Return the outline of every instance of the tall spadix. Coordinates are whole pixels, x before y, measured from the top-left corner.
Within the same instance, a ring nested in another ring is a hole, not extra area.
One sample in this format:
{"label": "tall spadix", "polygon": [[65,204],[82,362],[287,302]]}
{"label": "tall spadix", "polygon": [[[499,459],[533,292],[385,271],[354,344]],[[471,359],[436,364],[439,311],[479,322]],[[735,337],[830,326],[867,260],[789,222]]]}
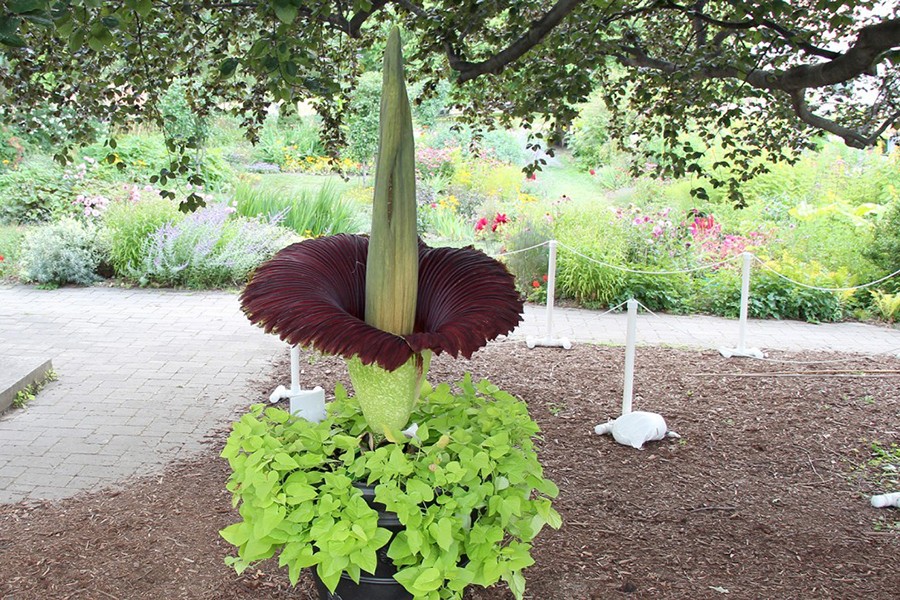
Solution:
{"label": "tall spadix", "polygon": [[410,106],[406,90],[399,28],[395,26],[391,30],[384,55],[382,96],[380,108],[380,131],[374,190],[372,226],[367,258],[365,320],[371,326],[398,335],[406,335],[413,332],[416,308],[418,283],[418,249],[416,217],[415,170],[414,140]]}
{"label": "tall spadix", "polygon": [[[416,221],[415,169],[414,140],[410,106],[405,86],[399,29],[395,26],[390,32],[384,56],[379,145],[376,166],[372,226],[367,255],[365,321],[371,326],[396,335],[408,335],[414,332],[418,286],[418,243]],[[431,351],[422,351],[394,371],[386,371],[376,364],[363,365],[357,357],[347,362],[356,397],[372,432],[389,434],[406,426],[429,366]]]}

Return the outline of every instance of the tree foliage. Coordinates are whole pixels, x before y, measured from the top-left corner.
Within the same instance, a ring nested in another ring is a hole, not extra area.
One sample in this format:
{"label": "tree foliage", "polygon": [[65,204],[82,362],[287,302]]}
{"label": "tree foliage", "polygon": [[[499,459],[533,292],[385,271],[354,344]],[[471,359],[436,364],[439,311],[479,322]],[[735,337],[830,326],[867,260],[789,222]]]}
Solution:
{"label": "tree foliage", "polygon": [[[444,80],[454,81],[452,101],[465,119],[485,124],[552,122],[551,137],[561,133],[589,92],[599,85],[612,113],[612,133],[627,147],[638,136],[660,136],[667,142],[652,160],[657,172],[678,175],[702,170],[696,159],[704,149],[683,141],[687,128],[725,149],[719,163],[740,174],[719,180],[709,172],[713,185],[727,185],[735,198],[741,181],[765,168],[759,156],[790,159],[818,133],[827,130],[855,148],[872,147],[900,121],[900,7],[884,0],[713,1],[613,0],[255,0],[185,0],[178,2],[71,0],[10,0],[0,7],[0,83],[7,107],[48,106],[63,119],[74,139],[94,134],[97,122],[114,127],[164,119],[156,106],[173,79],[191,80],[187,98],[200,116],[221,106],[241,115],[251,138],[255,137],[269,103],[309,101],[323,118],[323,140],[333,153],[344,143],[342,128],[354,84],[382,44],[388,24],[401,22],[409,34],[410,78],[421,81],[425,98]],[[623,119],[626,112],[639,114],[639,119]],[[175,160],[171,172],[185,165]]]}

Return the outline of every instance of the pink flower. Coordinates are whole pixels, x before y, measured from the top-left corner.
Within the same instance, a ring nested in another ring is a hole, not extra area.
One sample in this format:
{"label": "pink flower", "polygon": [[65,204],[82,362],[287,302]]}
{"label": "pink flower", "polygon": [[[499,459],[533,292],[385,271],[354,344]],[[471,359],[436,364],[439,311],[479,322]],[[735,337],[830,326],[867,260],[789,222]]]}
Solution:
{"label": "pink flower", "polygon": [[589,171],[589,174],[592,176],[596,175],[596,173],[595,169],[591,168]]}
{"label": "pink flower", "polygon": [[489,221],[485,218],[483,217],[477,221],[475,226],[475,230],[477,231],[481,231],[482,230],[487,226],[488,222]]}
{"label": "pink flower", "polygon": [[532,181],[536,181],[537,177],[536,173],[533,172],[527,176],[527,179]]}
{"label": "pink flower", "polygon": [[504,213],[497,213],[495,217],[494,218],[494,223],[499,224],[504,224],[508,222],[508,218],[506,214]]}
{"label": "pink flower", "polygon": [[663,234],[663,230],[661,226],[659,225],[655,225],[651,232],[653,236],[653,237],[658,238]]}

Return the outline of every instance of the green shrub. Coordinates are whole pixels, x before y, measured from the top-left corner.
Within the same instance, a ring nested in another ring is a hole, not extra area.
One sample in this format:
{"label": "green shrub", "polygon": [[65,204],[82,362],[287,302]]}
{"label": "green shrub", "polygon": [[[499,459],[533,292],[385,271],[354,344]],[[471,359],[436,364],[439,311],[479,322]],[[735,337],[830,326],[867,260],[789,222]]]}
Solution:
{"label": "green shrub", "polygon": [[[651,311],[663,311],[681,313],[690,312],[690,304],[688,300],[692,285],[691,277],[685,273],[677,273],[662,275],[624,272],[622,276],[618,294],[609,301],[610,305],[616,306],[632,298],[636,299]],[[639,265],[631,267],[637,270],[653,271],[659,269],[654,265]]]}
{"label": "green shrub", "polygon": [[[765,319],[789,319],[806,321],[814,323],[840,320],[845,312],[844,307],[851,295],[812,289],[791,282],[765,268],[757,267],[751,273],[748,312],[750,317]],[[697,275],[689,304],[692,310],[729,317],[738,317],[740,308],[741,273],[738,268],[723,268],[713,272],[702,272]],[[847,287],[847,273],[825,271],[817,263],[800,263],[786,256],[780,260],[767,262],[771,268],[796,281],[810,285],[825,288]]]}
{"label": "green shrub", "polygon": [[209,133],[209,119],[194,112],[190,104],[190,97],[191,91],[185,81],[175,81],[160,97],[160,111],[165,121],[164,128],[167,137],[181,143],[193,142],[199,149],[204,146]]}
{"label": "green shrub", "polygon": [[64,219],[60,221],[34,229],[26,235],[22,249],[20,275],[23,280],[48,285],[56,286],[68,283],[87,285],[101,279],[97,272],[101,264],[108,257],[108,248],[104,237],[99,229],[90,224],[86,224],[70,219]]}
{"label": "green shrub", "polygon": [[[125,134],[116,136],[116,149],[111,149],[100,141],[82,148],[82,155],[95,161],[103,167],[106,178],[116,180],[148,182],[150,177],[159,173],[160,169],[169,167],[172,159],[167,151],[163,135],[159,133],[144,132],[139,134]],[[112,156],[113,163],[109,162],[108,156]],[[124,169],[118,167],[119,163],[124,164]]]}
{"label": "green shrub", "polygon": [[517,287],[523,294],[534,294],[534,288],[533,281],[543,282],[543,278],[548,275],[549,248],[547,245],[531,248],[550,240],[553,236],[552,229],[548,223],[524,218],[516,221],[508,233],[505,246],[507,252],[516,252],[506,256],[502,259],[515,278]]}
{"label": "green shrub", "polygon": [[872,291],[873,302],[873,306],[881,318],[890,322],[895,322],[900,320],[900,293],[896,294],[885,293],[877,291]]}
{"label": "green shrub", "polygon": [[698,272],[693,277],[691,294],[685,301],[693,312],[716,315],[734,318],[739,316],[740,304],[741,274],[739,270],[732,268],[722,268],[715,270],[706,270]]}
{"label": "green shrub", "polygon": [[617,227],[614,214],[607,210],[598,210],[589,201],[570,205],[555,219],[554,228],[557,239],[566,246],[558,249],[557,289],[561,297],[571,298],[588,307],[610,306],[612,301],[620,295],[624,278],[622,271],[597,262],[618,266],[625,266],[625,236],[623,231]]}
{"label": "green shrub", "polygon": [[71,177],[66,178],[64,170],[49,157],[36,156],[22,162],[17,168],[0,173],[0,222],[19,224],[30,224],[41,223],[67,216],[73,216],[78,212],[71,202],[75,196],[73,189],[74,181]]}
{"label": "green shrub", "polygon": [[456,212],[454,205],[443,199],[438,203],[430,204],[420,208],[418,212],[421,216],[422,233],[425,237],[434,238],[444,241],[457,241],[473,242],[475,233],[472,225]]}
{"label": "green shrub", "polygon": [[[826,269],[834,271],[845,269],[853,273],[855,277],[851,283],[864,283],[876,279],[883,273],[868,256],[878,242],[877,237],[885,235],[875,232],[870,219],[865,217],[868,206],[859,207],[855,215],[851,205],[832,203],[815,208],[802,204],[789,210],[792,217],[789,226],[780,228],[778,236],[780,243],[769,249],[773,251],[779,246],[789,250],[791,255],[803,261],[821,263]],[[895,254],[896,268],[900,268],[900,261]],[[897,248],[900,249],[900,235],[897,235]],[[881,239],[889,240],[890,234]],[[876,238],[873,243],[873,232]]]}
{"label": "green shrub", "polygon": [[418,83],[412,84],[409,88],[409,96],[412,102],[412,116],[417,125],[421,127],[433,127],[437,122],[439,116],[445,112],[448,98],[450,93],[451,85],[448,81],[440,81],[433,93],[430,97],[419,100],[422,94],[422,84]]}
{"label": "green shrub", "polygon": [[255,185],[243,182],[236,185],[234,195],[237,211],[240,215],[251,217],[261,216],[272,219],[277,219],[280,224],[291,229],[305,237],[316,237],[341,233],[358,232],[362,226],[355,206],[344,199],[333,184],[327,183],[314,192],[309,190],[290,190],[283,188],[272,188],[259,184]]}
{"label": "green shrub", "polygon": [[350,103],[349,113],[346,124],[347,152],[349,157],[357,162],[367,164],[372,163],[376,154],[378,146],[378,129],[381,94],[382,73],[369,71],[363,74],[360,78]]}
{"label": "green shrub", "polygon": [[127,276],[137,270],[143,260],[145,248],[149,241],[149,236],[166,223],[177,224],[184,216],[173,201],[154,195],[135,202],[125,201],[113,202],[104,214],[104,223],[107,229],[110,252],[110,262],[116,274],[120,276]]}
{"label": "green shrub", "polygon": [[609,112],[602,98],[598,95],[593,95],[586,104],[581,105],[579,115],[574,121],[566,139],[566,143],[581,166],[585,169],[608,164],[615,154],[614,146],[609,133]]}
{"label": "green shrub", "polygon": [[321,156],[324,152],[319,135],[319,125],[317,120],[312,117],[302,117],[298,115],[269,117],[260,132],[260,138],[252,153],[255,159],[278,165],[288,169],[290,161],[297,162],[307,156]]}
{"label": "green shrub", "polygon": [[[491,159],[499,161],[505,164],[520,166],[524,164],[526,160],[526,155],[523,143],[510,131],[496,129],[485,132],[479,144],[480,156],[487,157]],[[521,180],[522,176],[519,170],[518,175]]]}
{"label": "green shrub", "polygon": [[176,224],[166,223],[151,234],[144,248],[142,263],[130,275],[144,285],[150,284],[199,288],[219,287],[242,284],[253,269],[296,238],[283,228],[254,219],[243,218],[233,219],[228,217],[234,210],[222,204],[212,204],[188,215]]}
{"label": "green shrub", "polygon": [[[167,150],[163,135],[158,133],[143,132],[139,134],[125,134],[116,137],[117,147],[113,150],[99,142],[86,147],[82,150],[82,154],[98,162],[101,166],[104,178],[116,181],[147,183],[163,169],[171,169],[177,156]],[[206,151],[194,151],[189,156],[189,169],[200,174],[209,188],[218,189],[230,182],[234,174],[225,158],[223,149],[217,148]]]}
{"label": "green shrub", "polygon": [[17,273],[19,256],[21,252],[21,247],[28,230],[25,226],[5,225],[0,225],[0,278],[12,276]]}
{"label": "green shrub", "polygon": [[750,317],[757,318],[796,319],[814,323],[836,321],[842,318],[843,312],[840,300],[836,293],[806,288],[785,280],[768,271],[759,271],[752,276],[748,310]]}
{"label": "green shrub", "polygon": [[885,275],[900,270],[900,199],[893,202],[875,226],[870,244],[866,252],[866,256],[879,266],[883,270]]}

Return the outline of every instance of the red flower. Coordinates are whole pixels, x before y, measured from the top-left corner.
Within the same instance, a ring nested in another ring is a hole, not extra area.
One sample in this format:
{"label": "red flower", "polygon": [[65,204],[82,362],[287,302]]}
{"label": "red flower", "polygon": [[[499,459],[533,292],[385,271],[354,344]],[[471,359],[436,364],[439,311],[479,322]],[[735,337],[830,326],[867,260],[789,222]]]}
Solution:
{"label": "red flower", "polygon": [[532,284],[533,287],[536,288],[540,288],[541,286],[540,282],[536,280],[534,280]]}
{"label": "red flower", "polygon": [[527,177],[528,180],[534,181],[538,178],[537,177],[536,173],[532,172],[534,173],[529,174]]}
{"label": "red flower", "polygon": [[549,281],[548,280],[548,274],[547,276],[546,274],[542,276],[542,280],[545,282]]}
{"label": "red flower", "polygon": [[4,261],[5,259],[6,258],[2,255],[0,255],[0,262]]}
{"label": "red flower", "polygon": [[596,171],[593,168],[589,170],[589,174],[592,176],[596,175]]}
{"label": "red flower", "polygon": [[487,218],[482,217],[482,218],[477,221],[475,226],[475,230],[477,231],[481,231],[482,230],[487,226],[488,222]]}

